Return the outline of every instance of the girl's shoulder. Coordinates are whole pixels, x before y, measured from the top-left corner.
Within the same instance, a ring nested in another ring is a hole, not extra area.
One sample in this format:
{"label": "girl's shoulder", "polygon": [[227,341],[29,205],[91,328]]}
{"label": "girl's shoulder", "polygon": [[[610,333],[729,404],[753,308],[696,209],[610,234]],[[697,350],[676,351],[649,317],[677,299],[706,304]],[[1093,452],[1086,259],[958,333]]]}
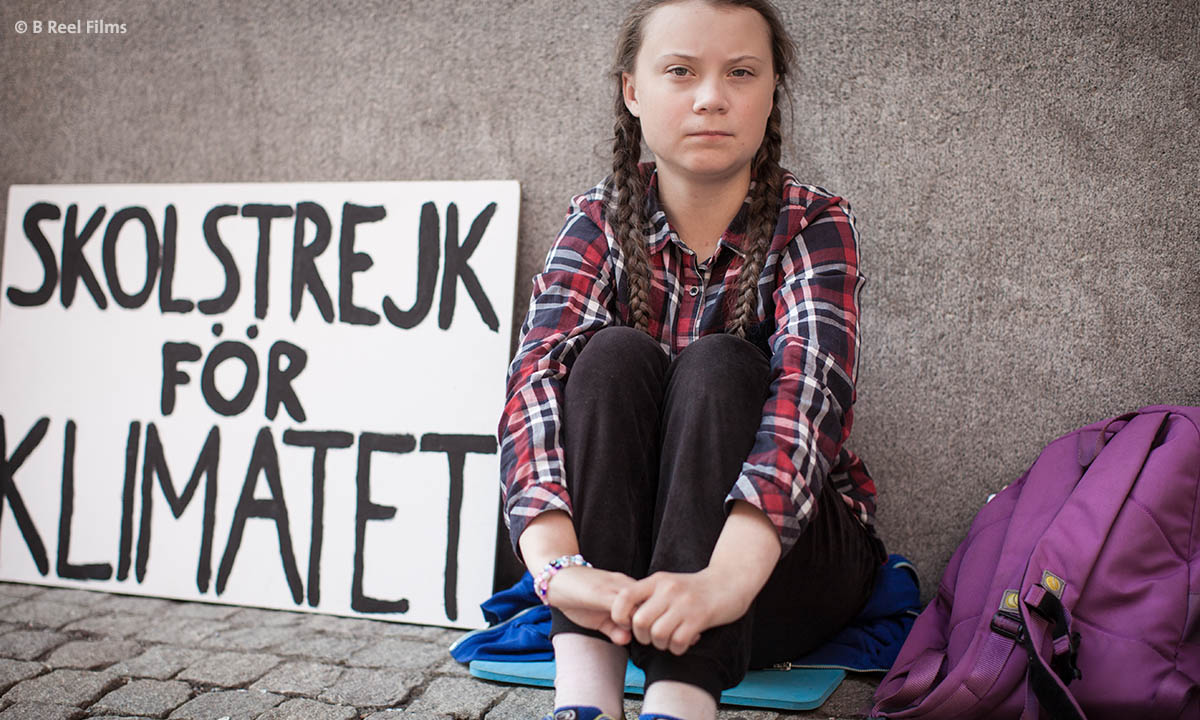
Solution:
{"label": "girl's shoulder", "polygon": [[[595,223],[598,228],[604,228],[606,216],[617,191],[611,173],[594,186],[572,198],[568,212],[568,216],[577,214],[584,215]],[[639,170],[646,183],[647,195],[653,194],[654,188],[655,165],[653,161],[639,163]]]}
{"label": "girl's shoulder", "polygon": [[806,215],[818,214],[833,206],[838,206],[848,213],[849,209],[849,204],[843,197],[817,185],[803,183],[790,171],[784,169],[783,174],[781,212],[795,212],[799,211]]}

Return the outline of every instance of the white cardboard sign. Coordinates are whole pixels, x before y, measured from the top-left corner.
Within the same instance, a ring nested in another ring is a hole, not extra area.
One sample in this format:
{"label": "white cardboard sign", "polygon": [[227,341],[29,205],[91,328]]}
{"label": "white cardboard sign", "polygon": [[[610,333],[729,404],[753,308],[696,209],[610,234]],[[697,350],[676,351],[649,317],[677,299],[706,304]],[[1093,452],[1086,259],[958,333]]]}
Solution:
{"label": "white cardboard sign", "polygon": [[498,499],[498,450],[495,438],[510,344],[519,196],[516,181],[478,182],[12,186],[9,191],[0,298],[0,579],[153,596],[464,627],[485,626],[478,605],[491,594]]}

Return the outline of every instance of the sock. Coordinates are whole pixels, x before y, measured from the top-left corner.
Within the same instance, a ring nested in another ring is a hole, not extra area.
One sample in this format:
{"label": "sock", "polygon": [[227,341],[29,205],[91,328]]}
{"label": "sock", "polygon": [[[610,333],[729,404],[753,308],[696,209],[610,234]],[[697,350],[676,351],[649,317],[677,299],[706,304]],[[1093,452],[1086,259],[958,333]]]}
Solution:
{"label": "sock", "polygon": [[639,714],[639,720],[681,720],[669,715],[662,714]]}
{"label": "sock", "polygon": [[[580,710],[611,709],[616,713],[621,713],[624,679],[628,654],[625,648],[593,637],[575,633],[560,633],[553,638],[556,658],[555,695],[555,710]],[[590,720],[592,716],[581,713],[577,718],[563,720]]]}

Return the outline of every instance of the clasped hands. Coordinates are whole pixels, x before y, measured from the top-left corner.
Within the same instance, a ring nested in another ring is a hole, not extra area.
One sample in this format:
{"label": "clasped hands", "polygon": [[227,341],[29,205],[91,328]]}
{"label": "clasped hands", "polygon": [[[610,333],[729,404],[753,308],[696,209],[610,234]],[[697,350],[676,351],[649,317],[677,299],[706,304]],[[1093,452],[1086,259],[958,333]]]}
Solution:
{"label": "clasped hands", "polygon": [[754,596],[752,589],[734,580],[736,576],[711,565],[695,573],[657,572],[641,580],[636,580],[622,573],[587,567],[572,567],[559,572],[550,584],[549,603],[561,611],[575,624],[604,633],[614,644],[627,645],[634,637],[640,643],[681,655],[699,640],[701,633],[710,628],[730,623],[740,618],[748,611]]}

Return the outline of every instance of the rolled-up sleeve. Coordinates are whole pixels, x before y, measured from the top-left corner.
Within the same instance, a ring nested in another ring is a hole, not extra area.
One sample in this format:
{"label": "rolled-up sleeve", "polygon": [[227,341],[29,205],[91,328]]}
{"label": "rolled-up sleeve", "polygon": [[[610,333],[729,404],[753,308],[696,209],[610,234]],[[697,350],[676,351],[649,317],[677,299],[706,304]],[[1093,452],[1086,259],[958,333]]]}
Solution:
{"label": "rolled-up sleeve", "polygon": [[826,196],[788,219],[787,240],[780,249],[774,276],[775,329],[771,337],[771,384],[753,447],[725,503],[743,499],[761,509],[775,526],[785,553],[795,543],[814,512],[816,499],[851,429],[858,353],[859,294],[865,278],[859,273],[857,233],[849,206],[842,198]]}
{"label": "rolled-up sleeve", "polygon": [[549,251],[543,271],[534,278],[529,310],[522,328],[519,347],[508,371],[505,405],[497,431],[501,450],[501,479],[504,514],[515,553],[521,558],[518,540],[528,523],[545,510],[572,510],[565,477],[562,438],[562,397],[568,371],[589,337],[598,330],[615,322],[610,310],[614,292],[608,239],[593,219],[573,205],[563,228]]}

